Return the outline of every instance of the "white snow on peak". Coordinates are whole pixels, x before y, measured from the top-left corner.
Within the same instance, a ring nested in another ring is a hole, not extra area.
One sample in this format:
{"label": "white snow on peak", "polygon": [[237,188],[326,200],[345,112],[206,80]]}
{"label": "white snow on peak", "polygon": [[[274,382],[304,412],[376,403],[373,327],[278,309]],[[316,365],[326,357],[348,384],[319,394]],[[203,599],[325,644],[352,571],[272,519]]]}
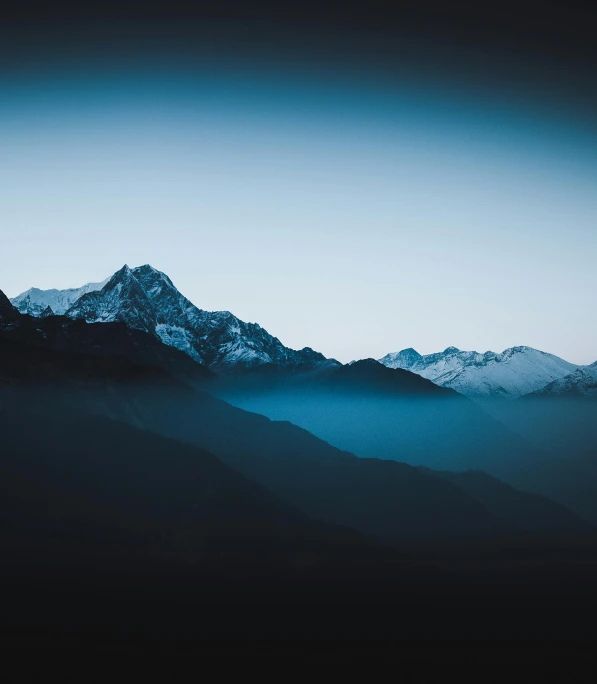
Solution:
{"label": "white snow on peak", "polygon": [[449,387],[469,396],[500,396],[513,398],[541,389],[547,384],[573,372],[579,367],[556,356],[527,346],[517,346],[505,350],[500,354],[490,351],[482,353],[474,351],[462,351],[450,346],[442,352],[426,355],[420,355],[411,349],[389,354],[379,361],[390,368],[402,368],[416,373],[442,386]]}
{"label": "white snow on peak", "polygon": [[72,288],[63,290],[53,289],[43,290],[33,287],[15,297],[10,300],[15,307],[22,313],[34,315],[40,315],[49,306],[52,310],[54,314],[62,315],[84,294],[102,289],[109,280],[109,277],[102,281],[95,283],[88,283],[78,288]]}

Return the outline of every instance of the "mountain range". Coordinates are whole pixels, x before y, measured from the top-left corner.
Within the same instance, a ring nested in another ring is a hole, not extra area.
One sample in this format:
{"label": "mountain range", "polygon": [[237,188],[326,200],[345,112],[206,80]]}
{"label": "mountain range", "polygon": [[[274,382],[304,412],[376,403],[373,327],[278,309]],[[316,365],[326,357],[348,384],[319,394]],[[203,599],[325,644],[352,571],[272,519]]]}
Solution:
{"label": "mountain range", "polygon": [[[478,355],[449,348],[442,354],[423,357],[411,349],[394,356],[394,361],[410,368],[392,368],[371,359],[343,365],[311,350],[292,351],[258,325],[244,323],[228,312],[208,313],[197,308],[175,288],[168,276],[147,265],[132,269],[125,266],[104,283],[61,292],[30,290],[13,301],[33,313],[4,328],[4,334],[64,351],[117,355],[166,369],[169,375],[206,390],[234,406],[279,420],[290,421],[331,444],[362,457],[385,459],[438,469],[481,469],[513,485],[552,497],[577,511],[576,484],[563,493],[548,472],[542,480],[526,474],[535,472],[537,464],[546,463],[544,439],[534,440],[546,432],[541,419],[532,434],[502,422],[500,416],[489,414],[461,395],[514,397],[530,387],[541,387],[555,374],[565,374],[576,367],[556,357],[522,346],[501,355]],[[435,366],[465,364],[462,377],[469,377],[468,389],[431,380],[416,372],[425,359],[435,361]],[[584,500],[580,513],[597,521],[596,508]],[[479,391],[478,379],[493,374],[494,378]],[[66,314],[57,316],[48,311],[51,301]],[[520,383],[507,391],[505,378]],[[495,373],[500,373],[501,383],[495,383]],[[144,425],[143,420],[135,418],[134,425]]]}
{"label": "mountain range", "polygon": [[[338,368],[341,364],[308,347],[298,350],[291,349],[256,323],[246,323],[227,311],[209,312],[198,308],[179,292],[167,275],[147,264],[133,269],[125,265],[110,277],[102,281],[64,290],[31,288],[12,299],[12,303],[20,312],[39,317],[60,315],[89,322],[121,322],[130,328],[150,333],[162,342],[183,352],[202,365],[221,374],[238,373],[253,369],[265,370],[273,367],[287,371],[305,373]],[[389,368],[406,370],[470,397],[496,397],[515,398],[545,389],[549,397],[561,392],[569,394],[572,387],[580,387],[577,393],[591,398],[591,367],[578,366],[554,355],[525,346],[508,348],[501,353],[464,351],[451,346],[439,353],[422,355],[411,348],[386,355],[378,361]],[[561,385],[556,382],[569,376]]]}
{"label": "mountain range", "polygon": [[482,353],[474,351],[462,351],[454,347],[448,347],[442,352],[425,355],[420,354],[411,348],[388,354],[378,361],[389,368],[401,368],[418,374],[444,387],[449,387],[468,396],[516,398],[539,390],[551,383],[575,372],[579,367],[554,355],[525,346],[518,346],[507,349],[500,353],[489,351]]}

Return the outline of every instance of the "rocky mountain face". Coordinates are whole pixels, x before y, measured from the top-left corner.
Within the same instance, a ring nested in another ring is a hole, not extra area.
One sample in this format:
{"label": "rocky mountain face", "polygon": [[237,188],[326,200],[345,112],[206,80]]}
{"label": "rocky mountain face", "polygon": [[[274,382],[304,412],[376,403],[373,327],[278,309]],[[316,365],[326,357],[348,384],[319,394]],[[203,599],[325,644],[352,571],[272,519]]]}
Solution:
{"label": "rocky mountain face", "polygon": [[472,351],[462,351],[454,347],[449,347],[442,352],[426,355],[421,355],[411,348],[395,353],[391,353],[380,359],[381,363],[391,368],[402,368],[418,374],[442,386],[451,388],[468,396],[515,398],[541,389],[549,383],[575,372],[578,367],[554,355],[525,346],[517,346],[498,353],[490,351],[483,353]]}
{"label": "rocky mountain face", "polygon": [[13,303],[19,310],[36,316],[47,315],[46,309],[49,305],[55,313],[63,313],[72,319],[82,319],[88,322],[122,322],[132,328],[153,334],[166,344],[184,352],[196,361],[221,372],[246,369],[264,364],[272,364],[284,367],[313,367],[326,360],[324,356],[308,348],[297,351],[287,347],[256,323],[245,323],[228,311],[210,312],[199,309],[178,291],[168,276],[147,264],[133,269],[125,265],[103,284],[88,285],[76,290],[56,291],[43,291],[33,288],[13,299]]}

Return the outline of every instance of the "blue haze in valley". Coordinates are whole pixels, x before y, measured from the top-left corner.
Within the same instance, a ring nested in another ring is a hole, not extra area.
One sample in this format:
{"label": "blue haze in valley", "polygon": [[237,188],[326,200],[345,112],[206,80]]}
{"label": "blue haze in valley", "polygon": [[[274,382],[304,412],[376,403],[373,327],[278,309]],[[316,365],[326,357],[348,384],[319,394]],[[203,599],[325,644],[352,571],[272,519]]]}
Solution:
{"label": "blue haze in valley", "polygon": [[202,309],[229,309],[242,319],[258,322],[292,348],[310,346],[341,361],[381,355],[410,346],[425,354],[452,346],[483,351],[523,344],[549,351],[578,364],[597,360],[597,319],[593,313],[597,282],[597,134],[580,113],[538,98],[514,96],[410,76],[387,78],[382,71],[319,70],[315,65],[246,63],[202,64],[158,61],[112,67],[88,62],[2,76],[0,108],[0,222],[3,248],[0,252],[0,288],[12,297],[31,286],[65,288],[103,279],[122,266],[150,263],[168,274],[180,290]]}

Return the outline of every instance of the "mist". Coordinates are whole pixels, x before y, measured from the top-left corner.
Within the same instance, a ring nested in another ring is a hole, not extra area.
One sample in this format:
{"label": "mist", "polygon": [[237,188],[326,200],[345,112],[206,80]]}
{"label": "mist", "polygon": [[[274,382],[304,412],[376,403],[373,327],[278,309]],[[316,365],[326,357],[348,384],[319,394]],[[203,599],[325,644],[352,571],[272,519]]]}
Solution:
{"label": "mist", "polygon": [[593,495],[597,481],[597,406],[594,402],[568,401],[499,400],[477,403],[462,397],[435,398],[419,397],[396,398],[336,392],[278,391],[252,392],[227,390],[223,396],[233,405],[265,415],[274,420],[286,420],[302,427],[337,447],[348,450],[361,457],[387,459],[440,470],[482,470],[512,485],[549,496],[589,519],[597,522],[597,507]]}

